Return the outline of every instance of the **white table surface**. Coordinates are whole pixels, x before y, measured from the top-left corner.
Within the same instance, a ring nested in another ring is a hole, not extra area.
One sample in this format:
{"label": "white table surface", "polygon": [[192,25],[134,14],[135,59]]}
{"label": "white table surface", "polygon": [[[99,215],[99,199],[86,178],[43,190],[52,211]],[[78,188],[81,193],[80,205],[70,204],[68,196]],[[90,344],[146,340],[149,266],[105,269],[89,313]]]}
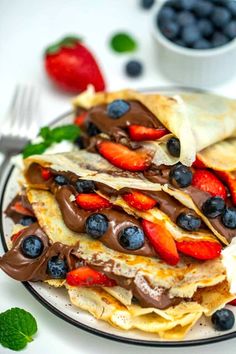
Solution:
{"label": "white table surface", "polygon": [[[4,120],[4,116],[14,88],[17,83],[25,83],[34,85],[40,88],[42,94],[41,125],[49,122],[58,115],[70,109],[69,95],[56,91],[46,79],[43,68],[42,53],[46,45],[66,34],[72,33],[79,34],[94,52],[99,60],[106,76],[108,89],[112,90],[126,87],[140,88],[170,85],[174,82],[167,81],[158,70],[158,63],[155,57],[149,29],[151,12],[141,10],[138,5],[138,0],[0,0],[0,121]],[[144,353],[149,354],[160,353],[169,354],[173,352],[181,354],[196,354],[200,353],[205,354],[231,354],[235,353],[236,339],[207,346],[187,348],[149,348],[132,346],[111,341],[91,335],[66,323],[49,312],[32,297],[21,284],[7,277],[4,273],[0,272],[0,312],[15,306],[24,308],[31,312],[36,317],[39,329],[36,338],[23,352],[37,354],[47,353],[56,354],[111,354],[125,353],[134,354]],[[129,31],[137,38],[139,45],[139,52],[129,55],[116,55],[108,48],[108,41],[111,34],[119,30]],[[123,72],[123,65],[131,57],[141,58],[145,66],[145,71],[142,77],[138,79],[128,79]],[[231,97],[236,97],[236,78],[232,78],[232,80],[218,87],[213,87],[214,91]],[[6,354],[11,352],[0,347],[0,354]],[[2,255],[3,251],[0,245],[0,252]]]}

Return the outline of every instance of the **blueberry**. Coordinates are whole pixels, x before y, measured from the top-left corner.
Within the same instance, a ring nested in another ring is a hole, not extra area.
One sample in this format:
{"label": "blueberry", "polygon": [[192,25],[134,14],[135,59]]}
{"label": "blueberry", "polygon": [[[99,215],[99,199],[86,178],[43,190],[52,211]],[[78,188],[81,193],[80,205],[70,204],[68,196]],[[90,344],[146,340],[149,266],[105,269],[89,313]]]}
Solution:
{"label": "blueberry", "polygon": [[25,237],[21,244],[21,248],[23,255],[29,258],[36,258],[40,256],[42,254],[44,247],[42,240],[37,236],[35,235],[31,235],[26,237]]}
{"label": "blueberry", "polygon": [[54,180],[57,184],[61,186],[66,185],[70,184],[69,183],[69,181],[65,176],[61,175],[56,175],[54,178]]}
{"label": "blueberry", "polygon": [[87,233],[91,236],[96,239],[101,237],[107,231],[108,227],[108,220],[106,216],[102,214],[97,213],[91,215],[87,218],[85,226],[86,230]]}
{"label": "blueberry", "polygon": [[47,273],[54,279],[64,279],[66,278],[66,274],[68,271],[68,267],[66,261],[56,256],[54,256],[48,261],[47,268]]}
{"label": "blueberry", "polygon": [[193,7],[196,1],[197,0],[176,0],[172,2],[173,4],[172,6],[178,10],[191,10]]}
{"label": "blueberry", "polygon": [[36,222],[37,219],[35,217],[31,216],[24,216],[20,219],[19,223],[24,226],[28,226]]}
{"label": "blueberry", "polygon": [[171,40],[177,37],[177,36],[179,32],[179,25],[175,22],[173,22],[171,20],[165,21],[165,23],[161,24],[160,25],[160,29],[163,35],[167,38]]}
{"label": "blueberry", "polygon": [[194,24],[186,26],[182,29],[181,37],[185,43],[189,46],[192,46],[194,43],[200,39],[201,39],[201,34],[199,28]]}
{"label": "blueberry", "polygon": [[236,36],[236,21],[234,21],[236,20],[232,21],[226,25],[226,27],[224,29],[224,34],[230,38],[230,39],[234,39]]}
{"label": "blueberry", "polygon": [[119,237],[119,241],[122,247],[129,250],[136,250],[140,248],[144,245],[144,238],[145,240],[144,234],[142,230],[136,226],[129,226],[131,227],[126,227],[121,233]]}
{"label": "blueberry", "polygon": [[229,41],[228,36],[227,38],[224,34],[219,32],[215,32],[213,35],[212,39],[212,43],[214,47],[217,47],[222,46],[228,43]]}
{"label": "blueberry", "polygon": [[194,15],[189,11],[182,11],[177,15],[176,20],[180,26],[185,26],[190,25],[194,23],[195,23],[196,20]]}
{"label": "blueberry", "polygon": [[96,187],[95,183],[93,181],[89,180],[84,180],[81,179],[77,180],[75,184],[77,192],[80,193],[91,193],[95,191]]}
{"label": "blueberry", "polygon": [[192,173],[190,169],[186,166],[179,163],[171,168],[169,176],[170,181],[174,186],[182,188],[190,185],[192,181]]}
{"label": "blueberry", "polygon": [[143,67],[142,63],[136,60],[131,60],[126,64],[125,69],[126,74],[131,77],[137,77],[141,75],[143,71]]}
{"label": "blueberry", "polygon": [[153,5],[155,1],[156,0],[141,0],[140,5],[143,9],[150,9]]}
{"label": "blueberry", "polygon": [[201,225],[201,219],[198,217],[189,213],[181,213],[178,217],[176,221],[177,225],[183,229],[189,231],[195,231],[199,229]]}
{"label": "blueberry", "polygon": [[193,48],[196,49],[200,50],[204,49],[208,49],[212,48],[212,44],[206,39],[203,38],[197,41],[193,44]]}
{"label": "blueberry", "polygon": [[163,22],[167,21],[168,20],[173,20],[176,14],[176,13],[172,7],[167,6],[163,6],[159,12],[157,17],[158,21]]}
{"label": "blueberry", "polygon": [[108,105],[107,109],[107,113],[109,117],[113,119],[117,119],[121,117],[125,114],[130,110],[130,106],[129,102],[126,101],[121,99],[117,99],[119,100],[115,100]]}
{"label": "blueberry", "polygon": [[200,31],[202,36],[204,37],[208,37],[212,36],[212,35],[214,32],[214,28],[211,22],[207,19],[201,19],[199,20],[197,25]]}
{"label": "blueberry", "polygon": [[197,0],[193,6],[193,10],[197,16],[201,17],[200,18],[209,16],[212,12],[214,8],[213,4],[209,1],[202,0]]}
{"label": "blueberry", "polygon": [[79,136],[74,142],[74,144],[80,148],[80,149],[84,149],[85,148],[84,139],[82,136]]}
{"label": "blueberry", "polygon": [[222,215],[222,222],[227,228],[234,229],[236,228],[236,209],[234,208],[226,208]]}
{"label": "blueberry", "polygon": [[215,7],[212,13],[211,17],[213,24],[217,27],[222,28],[227,25],[230,20],[231,16],[230,12],[227,9],[223,7]]}
{"label": "blueberry", "polygon": [[219,331],[222,331],[229,330],[233,327],[235,322],[235,318],[233,313],[231,310],[227,309],[220,309],[222,310],[217,310],[212,316],[211,320],[215,329]]}
{"label": "blueberry", "polygon": [[167,143],[167,148],[170,154],[175,157],[179,157],[180,155],[180,142],[178,138],[173,138],[175,137],[171,138],[170,138]]}
{"label": "blueberry", "polygon": [[90,137],[95,136],[101,133],[101,132],[98,127],[95,126],[97,125],[93,124],[95,123],[89,122],[87,124],[87,132]]}
{"label": "blueberry", "polygon": [[236,16],[236,1],[230,0],[225,2],[225,6],[227,7],[230,12],[232,16]]}
{"label": "blueberry", "polygon": [[209,218],[214,218],[222,214],[225,208],[225,204],[224,199],[218,196],[214,196],[216,197],[211,197],[204,202],[202,206],[202,210],[205,216],[206,216]]}

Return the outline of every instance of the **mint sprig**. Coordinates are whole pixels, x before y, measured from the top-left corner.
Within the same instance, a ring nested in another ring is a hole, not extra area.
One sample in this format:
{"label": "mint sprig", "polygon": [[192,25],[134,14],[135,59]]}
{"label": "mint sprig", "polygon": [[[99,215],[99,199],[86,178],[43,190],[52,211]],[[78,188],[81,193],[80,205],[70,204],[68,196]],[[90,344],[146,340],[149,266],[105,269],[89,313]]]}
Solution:
{"label": "mint sprig", "polygon": [[119,32],[112,36],[112,37],[110,40],[110,46],[114,51],[119,53],[134,52],[137,48],[138,47],[137,43],[133,37],[129,34],[124,32]]}
{"label": "mint sprig", "polygon": [[32,337],[37,331],[37,324],[35,318],[28,312],[22,309],[18,308],[12,308],[0,314],[0,341],[1,345],[5,347],[13,350],[18,351],[26,347],[27,343],[33,341]]}

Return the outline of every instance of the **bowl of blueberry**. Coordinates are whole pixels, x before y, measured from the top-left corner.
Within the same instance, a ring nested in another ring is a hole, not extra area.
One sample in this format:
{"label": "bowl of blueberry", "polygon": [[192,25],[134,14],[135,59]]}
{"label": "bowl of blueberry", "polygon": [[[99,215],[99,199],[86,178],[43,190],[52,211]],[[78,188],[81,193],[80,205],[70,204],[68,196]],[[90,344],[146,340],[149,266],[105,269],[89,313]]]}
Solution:
{"label": "bowl of blueberry", "polygon": [[154,12],[154,21],[152,21],[152,29],[153,37],[157,47],[158,65],[161,71],[172,80],[188,86],[208,87],[220,84],[229,79],[236,73],[236,0],[169,0],[161,1],[159,0]]}

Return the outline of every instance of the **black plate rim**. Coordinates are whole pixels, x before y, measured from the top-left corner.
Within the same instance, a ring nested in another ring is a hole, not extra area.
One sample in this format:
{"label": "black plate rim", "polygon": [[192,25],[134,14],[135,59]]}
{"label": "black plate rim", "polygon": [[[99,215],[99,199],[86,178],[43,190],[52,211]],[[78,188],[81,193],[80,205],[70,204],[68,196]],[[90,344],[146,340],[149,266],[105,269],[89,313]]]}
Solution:
{"label": "black plate rim", "polygon": [[[53,314],[78,328],[83,330],[91,334],[107,339],[121,343],[129,344],[133,345],[149,347],[183,347],[198,346],[210,344],[220,342],[227,340],[232,339],[236,337],[236,331],[222,335],[218,337],[213,337],[195,340],[179,341],[152,341],[127,338],[113,334],[110,334],[93,328],[75,320],[68,316],[51,304],[40,295],[32,286],[29,282],[22,282],[22,284],[31,294],[37,301]],[[7,252],[8,248],[5,240],[3,226],[3,205],[5,194],[8,184],[8,182],[14,169],[12,166],[3,184],[1,197],[0,204],[0,233],[2,245],[5,252]],[[160,87],[148,89],[141,89],[138,91],[143,91],[152,92],[173,90],[177,92],[183,91],[201,93],[206,92],[203,90],[194,88],[177,86],[168,86],[166,87]],[[72,113],[72,111],[68,111],[57,118],[49,125],[52,125],[57,123],[61,120]]]}

